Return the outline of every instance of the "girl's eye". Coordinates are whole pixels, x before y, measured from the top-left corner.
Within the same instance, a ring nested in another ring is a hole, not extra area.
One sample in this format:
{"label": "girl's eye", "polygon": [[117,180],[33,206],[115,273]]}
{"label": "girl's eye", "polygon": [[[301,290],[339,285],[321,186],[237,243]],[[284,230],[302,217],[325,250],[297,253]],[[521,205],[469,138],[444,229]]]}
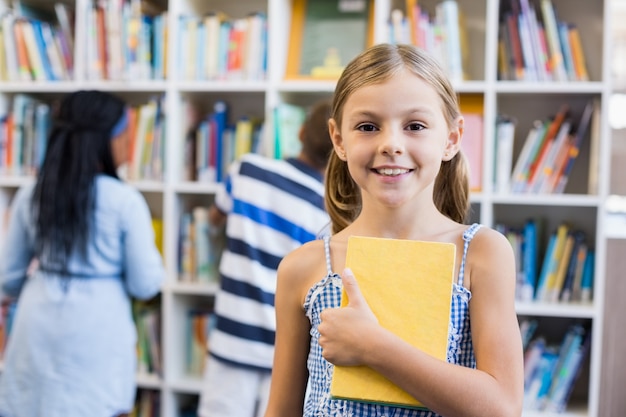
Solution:
{"label": "girl's eye", "polygon": [[365,123],[358,126],[357,125],[357,130],[367,132],[372,132],[376,130],[377,130],[376,126],[372,124],[367,124]]}
{"label": "girl's eye", "polygon": [[414,131],[419,131],[425,129],[425,127],[423,124],[417,123],[412,123],[407,126],[408,131],[409,130]]}

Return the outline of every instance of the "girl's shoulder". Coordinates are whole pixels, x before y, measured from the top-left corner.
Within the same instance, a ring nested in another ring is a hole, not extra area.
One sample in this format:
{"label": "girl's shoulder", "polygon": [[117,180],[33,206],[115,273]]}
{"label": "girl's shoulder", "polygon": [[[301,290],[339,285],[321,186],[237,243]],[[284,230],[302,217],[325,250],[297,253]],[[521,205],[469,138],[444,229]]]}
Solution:
{"label": "girl's shoulder", "polygon": [[492,228],[480,225],[480,227],[471,227],[467,228],[464,234],[466,240],[471,240],[471,252],[486,252],[495,251],[495,253],[506,250],[512,249],[510,244],[506,237],[501,233]]}
{"label": "girl's shoulder", "polygon": [[317,239],[306,243],[295,249],[286,255],[282,260],[278,269],[278,280],[288,281],[291,287],[305,290],[323,277],[326,273],[326,265],[324,243],[324,239]]}
{"label": "girl's shoulder", "polygon": [[325,254],[324,247],[324,240],[320,238],[303,244],[286,255],[281,262],[281,266],[283,269],[287,268],[291,269],[292,268],[303,269],[306,267],[311,267],[321,262],[324,264],[324,258]]}

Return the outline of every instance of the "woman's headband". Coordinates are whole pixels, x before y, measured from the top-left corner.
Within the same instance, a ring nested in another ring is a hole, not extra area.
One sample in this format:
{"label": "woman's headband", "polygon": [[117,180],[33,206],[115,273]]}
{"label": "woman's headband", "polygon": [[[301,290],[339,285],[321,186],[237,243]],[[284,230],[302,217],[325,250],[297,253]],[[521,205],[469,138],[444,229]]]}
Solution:
{"label": "woman's headband", "polygon": [[128,126],[129,121],[128,116],[128,112],[126,108],[125,108],[120,118],[117,122],[113,127],[111,131],[111,138],[114,138],[124,132]]}

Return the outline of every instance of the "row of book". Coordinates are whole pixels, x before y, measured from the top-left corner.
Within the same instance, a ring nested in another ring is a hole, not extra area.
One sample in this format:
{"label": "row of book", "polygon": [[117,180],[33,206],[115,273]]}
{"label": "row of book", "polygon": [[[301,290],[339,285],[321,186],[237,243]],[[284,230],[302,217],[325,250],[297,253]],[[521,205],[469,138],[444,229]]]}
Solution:
{"label": "row of book", "polygon": [[569,326],[561,343],[557,345],[550,343],[542,335],[534,336],[538,325],[535,319],[526,319],[520,323],[524,345],[524,383],[525,387],[524,400],[524,409],[561,413],[565,410],[582,367],[590,349],[591,335],[590,330],[581,324],[576,323]]}
{"label": "row of book", "polygon": [[264,123],[260,117],[243,116],[233,124],[230,121],[229,111],[230,107],[226,101],[219,100],[212,104],[212,111],[203,115],[194,103],[185,102],[189,126],[185,141],[183,179],[189,181],[210,182],[221,181],[226,173],[228,166],[242,155],[251,152],[260,153],[259,145],[263,134]]}
{"label": "row of book", "polygon": [[210,341],[210,332],[215,326],[215,316],[211,309],[192,309],[188,311],[186,319],[186,370],[188,374],[199,377],[203,375],[208,355],[208,349]]}
{"label": "row of book", "polygon": [[183,80],[262,80],[266,79],[267,63],[267,19],[264,13],[260,12],[251,13],[248,17],[234,19],[221,12],[211,12],[201,17],[191,16],[179,16],[179,23],[178,72]]}
{"label": "row of book", "polygon": [[209,208],[200,206],[196,206],[189,211],[182,214],[180,222],[180,235],[178,249],[178,264],[179,280],[185,282],[214,283],[218,281],[218,271],[220,255],[225,245],[224,230],[213,226],[209,223]]}
{"label": "row of book", "polygon": [[505,235],[513,247],[517,268],[517,285],[516,298],[521,301],[566,302],[575,302],[588,303],[592,301],[594,275],[595,253],[593,248],[588,241],[585,232],[574,228],[566,223],[562,223],[549,236],[545,252],[541,261],[539,249],[541,232],[541,220],[529,218],[521,228],[511,227],[500,224],[495,228]]}
{"label": "row of book", "polygon": [[161,400],[159,391],[146,389],[140,389],[137,393],[134,406],[128,417],[159,417],[160,415]]}
{"label": "row of book", "polygon": [[[0,114],[0,174],[13,176],[34,175],[42,163],[52,122],[51,115],[53,105],[24,94],[15,94],[6,112]],[[165,115],[163,111],[163,96],[150,97],[146,104],[127,108],[129,123],[129,163],[120,170],[120,175],[131,180],[147,179],[161,180],[163,176],[163,157],[165,142]]]}
{"label": "row of book", "polygon": [[133,317],[137,331],[137,342],[136,346],[137,352],[137,372],[140,374],[153,374],[162,375],[161,323],[161,313],[160,304],[157,299],[146,302],[138,301],[133,301]]}
{"label": "row of book", "polygon": [[90,80],[135,80],[164,79],[167,75],[168,50],[167,46],[168,30],[167,20],[168,13],[156,3],[137,0],[93,0],[84,2],[87,29],[85,42],[86,78]]}
{"label": "row of book", "polygon": [[[516,122],[514,118],[502,115],[497,119],[496,130],[496,139],[494,187],[496,192],[504,193],[561,194],[565,191],[571,173],[580,150],[586,140],[592,141],[590,148],[592,153],[599,137],[600,115],[599,102],[595,99],[588,101],[579,118],[575,118],[568,104],[563,104],[558,110],[555,115],[544,120],[536,120],[526,135],[522,148],[513,165],[513,153]],[[590,188],[588,192],[593,193],[593,177],[595,170],[590,168],[589,173]],[[599,155],[590,155],[590,165]]]}
{"label": "row of book", "polygon": [[74,69],[73,44],[73,34],[70,28],[70,14],[65,6],[61,3],[57,3],[54,8],[55,16],[49,16],[19,3],[17,10],[7,9],[0,20],[0,79],[11,81],[51,81],[68,80],[72,78]]}
{"label": "row of book", "polygon": [[499,30],[499,44],[498,75],[501,80],[546,81],[588,81],[589,77],[587,72],[585,56],[582,48],[579,31],[576,25],[559,19],[551,0],[540,0],[540,11],[538,12],[530,0],[510,0],[510,3],[504,2],[504,6],[508,6],[501,15]]}
{"label": "row of book", "polygon": [[246,153],[255,153],[278,159],[297,156],[301,150],[300,129],[306,117],[307,111],[305,107],[282,102],[273,109],[269,116],[274,128],[273,133],[265,130],[266,124],[261,117],[243,116],[233,123],[229,115],[230,105],[225,101],[219,100],[212,104],[212,111],[204,115],[192,102],[186,102],[186,111],[189,127],[187,132],[183,159],[185,168],[182,180],[204,182],[218,182],[222,181],[230,164]]}
{"label": "row of book", "polygon": [[137,106],[127,106],[129,125],[129,139],[130,145],[128,162],[120,174],[130,180],[162,180],[165,167],[164,160],[166,141],[166,126],[167,120],[164,108],[165,95],[149,97],[147,103]]}
{"label": "row of book", "polygon": [[405,8],[406,13],[399,9],[392,10],[389,25],[389,42],[398,44],[405,43],[416,45],[435,56],[453,81],[461,81],[466,78],[464,70],[467,65],[467,59],[469,52],[466,40],[465,27],[461,11],[456,0],[444,0],[437,4],[434,13],[430,13],[421,6],[417,0],[406,0]]}
{"label": "row of book", "polygon": [[48,135],[51,127],[51,106],[47,103],[23,94],[16,94],[5,111],[0,113],[0,173],[4,175],[34,175],[42,163],[45,153]]}

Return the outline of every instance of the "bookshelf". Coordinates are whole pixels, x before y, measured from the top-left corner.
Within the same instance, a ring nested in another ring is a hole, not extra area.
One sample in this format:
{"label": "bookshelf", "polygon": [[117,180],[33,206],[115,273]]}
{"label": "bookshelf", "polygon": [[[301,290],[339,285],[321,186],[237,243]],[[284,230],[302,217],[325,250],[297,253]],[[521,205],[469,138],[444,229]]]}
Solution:
{"label": "bookshelf", "polygon": [[[603,385],[604,376],[611,375],[610,363],[604,360],[603,351],[609,348],[611,324],[614,330],[619,323],[608,320],[614,313],[604,308],[605,294],[614,293],[620,280],[614,277],[624,269],[606,263],[615,257],[616,249],[611,249],[604,202],[611,191],[611,163],[620,164],[611,155],[611,130],[608,124],[608,102],[612,90],[610,71],[611,44],[610,19],[613,1],[552,0],[560,18],[579,26],[590,81],[543,82],[498,80],[498,53],[499,19],[510,0],[457,0],[458,5],[464,16],[467,45],[471,53],[464,66],[466,80],[454,82],[456,89],[463,96],[479,96],[482,102],[483,138],[480,190],[472,193],[472,219],[491,226],[501,223],[519,227],[530,216],[545,219],[539,254],[543,256],[548,232],[564,220],[570,221],[585,231],[596,255],[593,303],[519,302],[517,309],[520,318],[536,318],[553,343],[559,343],[568,325],[581,322],[591,330],[591,347],[566,412],[558,415],[595,417],[612,413],[601,412],[608,399],[619,397],[618,384]],[[92,0],[63,0],[75,13],[74,75],[70,80],[50,81],[0,81],[0,103],[5,110],[16,94],[26,94],[50,103],[68,92],[78,89],[98,89],[114,92],[134,106],[145,104],[153,97],[163,97],[162,104],[166,117],[163,179],[141,179],[131,181],[146,197],[154,217],[163,219],[164,255],[168,276],[161,293],[162,337],[162,375],[140,374],[137,380],[139,389],[160,394],[160,417],[185,416],[184,410],[193,410],[202,380],[187,375],[185,368],[185,321],[188,310],[211,306],[217,284],[180,282],[178,278],[177,244],[180,215],[195,206],[209,206],[216,188],[216,183],[185,180],[183,162],[189,102],[205,116],[221,99],[229,104],[231,123],[244,115],[265,118],[267,136],[272,132],[272,111],[279,102],[307,106],[333,92],[335,82],[285,78],[289,47],[292,0],[182,0],[178,1],[152,0],[157,9],[168,11],[163,21],[168,28],[166,46],[168,57],[162,69],[166,77],[108,80],[95,80],[89,71],[88,16]],[[496,118],[502,112],[517,120],[512,150],[514,159],[519,155],[526,133],[534,120],[554,113],[563,102],[569,103],[575,116],[579,115],[589,99],[597,99],[601,107],[597,153],[592,152],[588,133],[564,194],[518,194],[495,192],[492,183],[494,172]],[[187,76],[182,66],[182,16],[200,18],[216,10],[234,18],[245,18],[252,12],[263,12],[267,18],[267,67],[265,78],[228,77],[220,80],[200,80]],[[390,13],[394,8],[406,11],[406,0],[375,0],[373,4],[373,42],[387,42]],[[4,173],[0,177],[0,204],[9,202],[19,186],[31,179]],[[53,3],[41,0],[21,0],[24,4],[53,12]],[[419,0],[422,8],[433,14],[440,0]],[[550,416],[555,414],[526,410],[524,416]],[[589,176],[597,177],[597,188],[589,193]],[[13,1],[0,0],[0,9],[7,9]],[[530,0],[538,8],[539,0]]]}

